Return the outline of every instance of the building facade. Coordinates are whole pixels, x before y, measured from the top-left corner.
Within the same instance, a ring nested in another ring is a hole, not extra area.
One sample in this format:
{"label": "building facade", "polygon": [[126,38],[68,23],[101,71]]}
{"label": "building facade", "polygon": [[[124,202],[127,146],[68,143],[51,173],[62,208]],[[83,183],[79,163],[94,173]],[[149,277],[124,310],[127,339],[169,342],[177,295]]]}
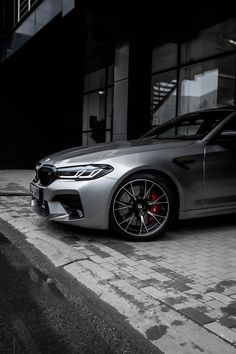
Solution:
{"label": "building facade", "polygon": [[186,9],[177,15],[164,4],[154,1],[129,8],[121,1],[59,0],[4,0],[1,6],[0,49],[1,60],[0,69],[1,78],[0,89],[1,137],[0,145],[3,155],[0,161],[0,168],[32,168],[39,158],[58,150],[75,146],[137,138],[154,126],[159,125],[177,115],[202,109],[235,104],[236,94],[235,68],[236,62],[236,16],[231,9],[205,5],[204,14],[200,8],[186,14]]}

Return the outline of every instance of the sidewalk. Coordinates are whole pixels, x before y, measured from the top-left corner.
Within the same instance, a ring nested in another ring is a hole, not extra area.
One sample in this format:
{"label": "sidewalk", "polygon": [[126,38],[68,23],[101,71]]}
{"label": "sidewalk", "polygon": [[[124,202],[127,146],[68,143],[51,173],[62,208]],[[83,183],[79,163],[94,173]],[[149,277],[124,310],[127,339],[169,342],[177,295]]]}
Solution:
{"label": "sidewalk", "polygon": [[34,171],[30,170],[0,170],[0,196],[7,195],[30,195],[29,186],[29,181],[33,178],[34,174]]}
{"label": "sidewalk", "polygon": [[0,171],[0,230],[9,230],[9,239],[23,250],[34,248],[58,271],[62,270],[74,278],[121,314],[125,323],[130,325],[164,353],[210,353],[215,354],[236,353],[236,228],[235,217],[213,218],[204,220],[180,223],[177,228],[171,230],[164,236],[156,241],[139,243],[125,242],[107,232],[79,229],[42,220],[31,211],[28,184],[33,174],[33,171]]}

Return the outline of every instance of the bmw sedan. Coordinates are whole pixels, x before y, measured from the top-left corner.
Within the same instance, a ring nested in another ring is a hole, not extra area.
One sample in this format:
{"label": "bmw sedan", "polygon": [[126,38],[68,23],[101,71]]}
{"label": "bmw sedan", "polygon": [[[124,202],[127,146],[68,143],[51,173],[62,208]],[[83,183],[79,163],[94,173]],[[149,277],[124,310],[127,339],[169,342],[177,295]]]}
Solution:
{"label": "bmw sedan", "polygon": [[30,186],[32,197],[32,206],[36,213],[50,220],[71,224],[86,228],[105,229],[109,228],[119,234],[133,240],[147,240],[155,238],[168,228],[175,219],[183,219],[232,213],[236,212],[236,113],[235,108],[218,108],[190,113],[176,118],[152,130],[137,140],[95,145],[87,147],[78,147],[55,153],[39,161],[36,167],[36,174]]}

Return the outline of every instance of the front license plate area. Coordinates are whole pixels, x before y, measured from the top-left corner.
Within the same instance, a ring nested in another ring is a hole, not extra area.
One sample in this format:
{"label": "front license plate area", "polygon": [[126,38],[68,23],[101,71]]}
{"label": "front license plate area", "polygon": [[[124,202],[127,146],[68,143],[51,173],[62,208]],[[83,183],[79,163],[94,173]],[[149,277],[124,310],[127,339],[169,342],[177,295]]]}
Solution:
{"label": "front license plate area", "polygon": [[36,185],[32,183],[30,185],[30,190],[32,197],[36,199],[41,200],[43,199],[43,190]]}

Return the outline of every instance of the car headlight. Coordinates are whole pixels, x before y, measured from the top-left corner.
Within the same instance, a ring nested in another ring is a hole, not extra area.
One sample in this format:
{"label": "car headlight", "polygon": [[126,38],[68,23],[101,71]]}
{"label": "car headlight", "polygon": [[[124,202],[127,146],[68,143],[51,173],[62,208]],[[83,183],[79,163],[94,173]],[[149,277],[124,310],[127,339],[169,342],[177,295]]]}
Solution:
{"label": "car headlight", "polygon": [[70,179],[77,180],[84,179],[82,180],[89,179],[93,179],[101,177],[113,171],[112,167],[108,165],[84,165],[82,166],[78,166],[68,167],[58,168],[57,171],[57,178],[62,179]]}

